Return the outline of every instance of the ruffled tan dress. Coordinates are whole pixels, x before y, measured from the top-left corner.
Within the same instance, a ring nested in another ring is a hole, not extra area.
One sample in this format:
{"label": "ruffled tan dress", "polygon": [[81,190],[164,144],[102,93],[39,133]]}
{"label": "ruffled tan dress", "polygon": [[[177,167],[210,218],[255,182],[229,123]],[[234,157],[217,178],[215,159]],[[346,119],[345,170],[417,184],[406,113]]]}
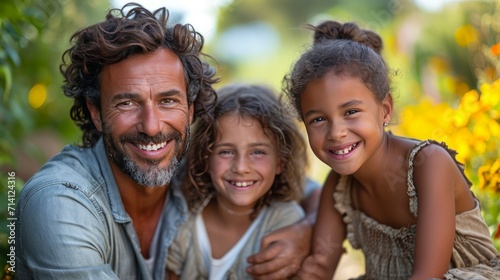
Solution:
{"label": "ruffled tan dress", "polygon": [[[366,259],[366,274],[357,279],[407,279],[412,275],[416,225],[397,229],[380,223],[353,207],[352,186],[352,176],[341,176],[334,194],[335,207],[342,215],[347,227],[347,237],[353,248],[362,250]],[[481,215],[479,201],[476,200],[476,206],[471,210],[456,215],[455,241],[448,272],[443,276],[447,279],[500,279],[500,257],[492,242],[488,228]],[[456,152],[448,148],[445,144],[430,140],[417,143],[410,152],[408,176],[407,181],[410,210],[416,218],[418,206],[416,189],[413,183],[413,164],[415,156],[419,150],[427,145],[434,143],[443,146],[454,159]],[[457,165],[463,173],[463,165],[455,160]]]}

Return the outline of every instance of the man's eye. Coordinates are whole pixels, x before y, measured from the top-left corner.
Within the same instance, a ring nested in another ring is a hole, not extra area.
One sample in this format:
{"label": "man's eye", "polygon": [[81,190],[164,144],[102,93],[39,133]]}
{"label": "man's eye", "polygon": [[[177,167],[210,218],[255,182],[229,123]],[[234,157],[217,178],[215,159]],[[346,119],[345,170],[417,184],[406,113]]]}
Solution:
{"label": "man's eye", "polygon": [[117,105],[117,106],[122,107],[129,107],[133,105],[133,102],[131,101],[126,101],[122,102],[118,104]]}
{"label": "man's eye", "polygon": [[163,104],[173,104],[175,101],[176,100],[170,99],[162,99],[161,102]]}

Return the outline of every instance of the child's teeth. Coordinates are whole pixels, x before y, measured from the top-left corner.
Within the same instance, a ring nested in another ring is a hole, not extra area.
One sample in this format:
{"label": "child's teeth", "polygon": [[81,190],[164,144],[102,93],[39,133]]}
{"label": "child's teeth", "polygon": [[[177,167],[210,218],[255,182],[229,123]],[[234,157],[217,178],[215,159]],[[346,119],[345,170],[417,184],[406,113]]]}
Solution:
{"label": "child's teeth", "polygon": [[252,182],[235,182],[234,185],[236,185],[238,187],[244,187],[249,186],[253,184]]}
{"label": "child's teeth", "polygon": [[353,148],[357,146],[357,144],[353,144],[353,145],[345,149],[341,150],[334,151],[334,154],[341,155],[346,154],[352,150]]}

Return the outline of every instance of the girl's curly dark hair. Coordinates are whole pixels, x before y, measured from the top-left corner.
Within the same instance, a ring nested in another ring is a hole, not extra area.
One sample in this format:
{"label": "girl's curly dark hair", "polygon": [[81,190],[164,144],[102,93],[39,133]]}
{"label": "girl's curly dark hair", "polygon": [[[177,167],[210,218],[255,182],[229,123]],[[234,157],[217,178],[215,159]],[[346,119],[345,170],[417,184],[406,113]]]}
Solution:
{"label": "girl's curly dark hair", "polygon": [[258,213],[261,208],[273,201],[299,200],[302,196],[307,164],[307,153],[305,141],[293,115],[274,93],[268,87],[253,85],[242,85],[234,84],[221,88],[218,92],[217,103],[214,110],[214,120],[202,118],[193,126],[191,146],[187,158],[187,173],[184,177],[183,190],[191,210],[197,210],[206,198],[212,195],[217,195],[208,172],[209,166],[209,159],[213,151],[218,129],[217,122],[222,116],[229,114],[241,117],[247,117],[257,121],[264,130],[265,134],[273,140],[282,164],[282,172],[276,176],[272,187],[256,204],[254,213]]}
{"label": "girl's curly dark hair", "polygon": [[310,81],[322,78],[326,74],[332,72],[336,75],[357,78],[369,89],[374,93],[376,100],[381,101],[390,93],[390,81],[386,64],[381,55],[383,45],[381,37],[373,31],[361,29],[357,24],[349,22],[344,24],[334,21],[326,21],[316,26],[309,25],[305,26],[314,31],[313,44],[295,63],[290,73],[283,78],[283,90],[302,120],[302,115],[300,103],[300,97]]}
{"label": "girl's curly dark hair", "polygon": [[143,54],[163,48],[173,51],[180,59],[183,65],[189,104],[194,104],[195,117],[202,115],[210,115],[216,99],[212,85],[218,81],[215,77],[215,69],[205,62],[201,60],[201,56],[207,56],[201,52],[204,42],[204,37],[189,24],[168,26],[169,12],[165,7],[152,12],[135,3],[128,3],[121,9],[111,9],[106,16],[106,20],[83,29],[74,33],[70,40],[72,45],[63,55],[60,70],[64,78],[63,90],[65,95],[75,99],[70,112],[71,118],[83,130],[82,145],[89,148],[94,145],[100,137],[100,133],[93,124],[90,114],[86,104],[86,100],[100,108],[100,80],[103,67],[112,64],[119,62],[137,54]]}

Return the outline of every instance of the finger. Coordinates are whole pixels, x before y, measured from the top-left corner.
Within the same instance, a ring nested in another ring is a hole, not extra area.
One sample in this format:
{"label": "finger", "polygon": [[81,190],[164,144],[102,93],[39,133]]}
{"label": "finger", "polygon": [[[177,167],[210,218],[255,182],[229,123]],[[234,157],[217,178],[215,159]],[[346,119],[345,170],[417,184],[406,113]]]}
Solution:
{"label": "finger", "polygon": [[286,265],[280,258],[274,258],[264,262],[255,263],[247,268],[247,272],[252,275],[255,276],[261,276],[274,273],[275,272],[287,266]]}
{"label": "finger", "polygon": [[265,235],[261,238],[261,246],[260,251],[262,251],[268,247],[270,247],[273,243],[277,242],[282,239],[281,235],[276,231],[275,234],[269,234],[269,233]]}
{"label": "finger", "polygon": [[283,248],[282,248],[276,243],[271,243],[269,246],[265,247],[259,252],[250,256],[247,258],[247,262],[251,263],[252,264],[258,264],[270,261],[277,258],[280,254],[281,253]]}
{"label": "finger", "polygon": [[266,262],[255,264],[247,268],[247,272],[251,275],[260,279],[280,279],[287,278],[295,274],[299,270],[300,266],[300,259],[291,259],[279,256]]}
{"label": "finger", "polygon": [[261,280],[275,280],[288,279],[296,273],[299,267],[297,266],[291,266],[289,265],[278,270],[267,274],[261,275],[253,275],[254,279]]}

